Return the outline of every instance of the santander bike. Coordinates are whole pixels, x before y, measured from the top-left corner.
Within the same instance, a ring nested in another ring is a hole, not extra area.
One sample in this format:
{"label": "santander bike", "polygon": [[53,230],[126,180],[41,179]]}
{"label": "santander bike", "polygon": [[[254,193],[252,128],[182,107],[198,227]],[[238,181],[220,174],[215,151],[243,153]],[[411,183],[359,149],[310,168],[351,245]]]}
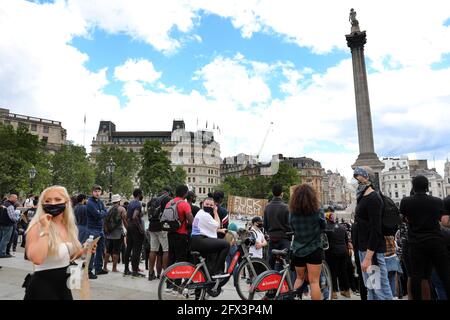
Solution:
{"label": "santander bike", "polygon": [[[283,265],[283,269],[279,271],[270,270],[263,273],[258,276],[253,283],[250,289],[248,300],[273,300],[296,299],[302,299],[303,292],[298,290],[294,290],[294,283],[295,279],[292,274],[289,258],[292,254],[292,251],[287,249],[281,250],[272,249],[272,252]],[[321,269],[321,273],[319,281],[323,300],[330,300],[333,291],[332,288],[332,283],[331,272],[327,264],[323,259]],[[307,270],[305,272],[304,284],[308,285],[308,281]],[[328,242],[326,239],[324,245],[324,250],[328,250]]]}
{"label": "santander bike", "polygon": [[237,242],[238,249],[234,254],[226,273],[222,275],[211,276],[207,267],[206,259],[198,252],[194,251],[191,252],[192,256],[201,260],[197,265],[187,262],[180,262],[172,265],[165,270],[160,279],[158,290],[158,296],[159,300],[173,300],[177,299],[186,300],[205,300],[207,296],[216,297],[222,292],[222,288],[232,277],[237,292],[241,299],[247,300],[249,296],[249,290],[255,278],[260,274],[269,270],[269,266],[265,260],[252,257],[248,250],[249,247],[255,243],[255,239],[250,237],[243,239],[241,237]]}

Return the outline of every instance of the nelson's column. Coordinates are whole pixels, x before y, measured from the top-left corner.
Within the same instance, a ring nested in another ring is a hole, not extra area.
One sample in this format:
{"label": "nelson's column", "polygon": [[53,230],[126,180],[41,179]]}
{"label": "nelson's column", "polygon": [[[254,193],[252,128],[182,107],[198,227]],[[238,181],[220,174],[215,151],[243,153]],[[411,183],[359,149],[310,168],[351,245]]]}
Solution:
{"label": "nelson's column", "polygon": [[369,166],[375,171],[378,181],[379,173],[385,166],[379,159],[374,149],[374,145],[372,124],[369,97],[364,52],[364,46],[366,42],[366,31],[360,31],[358,19],[356,21],[356,12],[351,8],[349,19],[351,23],[351,33],[346,35],[347,45],[351,48],[353,68],[356,107],[359,149],[360,153],[356,161],[352,166],[353,169],[358,166]]}

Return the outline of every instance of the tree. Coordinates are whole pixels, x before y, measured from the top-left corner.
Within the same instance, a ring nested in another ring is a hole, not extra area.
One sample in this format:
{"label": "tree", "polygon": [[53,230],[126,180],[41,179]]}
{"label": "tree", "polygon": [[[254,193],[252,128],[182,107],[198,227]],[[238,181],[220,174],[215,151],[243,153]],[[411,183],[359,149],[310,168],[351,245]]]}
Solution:
{"label": "tree", "polygon": [[61,146],[61,149],[54,154],[51,159],[51,163],[53,171],[52,174],[52,180],[54,185],[62,185],[68,190],[69,194],[89,193],[94,183],[95,176],[94,167],[89,161],[85,148],[82,146],[71,145]]}
{"label": "tree", "polygon": [[0,163],[0,193],[3,194],[13,191],[20,192],[25,195],[31,191],[29,186],[30,180],[28,171],[34,166],[37,172],[33,182],[33,192],[37,193],[41,191],[51,183],[51,176],[49,162],[49,158],[44,149],[45,143],[39,140],[39,137],[28,132],[27,128],[19,126],[17,130],[10,125],[5,125],[0,123],[0,148],[1,152]]}
{"label": "tree", "polygon": [[270,178],[269,188],[271,189],[273,185],[277,183],[282,185],[284,194],[283,198],[285,201],[289,201],[290,195],[290,187],[301,183],[298,171],[287,163],[281,162],[277,173]]}
{"label": "tree", "polygon": [[170,160],[169,160],[167,151],[163,150],[159,141],[146,141],[141,151],[142,162],[142,166],[138,176],[140,180],[140,185],[144,193],[152,195],[158,194],[162,188],[170,184],[172,172]]}
{"label": "tree", "polygon": [[180,166],[176,166],[176,168],[174,169],[169,177],[169,180],[168,187],[169,185],[172,190],[175,190],[178,185],[185,184],[186,182],[186,176],[187,178],[186,171]]}
{"label": "tree", "polygon": [[112,147],[105,147],[107,146],[101,148],[99,153],[94,155],[93,159],[95,163],[95,183],[101,185],[107,191],[110,184],[110,174],[107,170],[107,167],[111,159],[112,159],[115,164],[115,169],[112,175],[113,188],[112,189],[113,193],[117,193],[127,197],[132,194],[134,185],[134,179],[136,178],[138,170],[138,154],[124,150],[120,148]]}

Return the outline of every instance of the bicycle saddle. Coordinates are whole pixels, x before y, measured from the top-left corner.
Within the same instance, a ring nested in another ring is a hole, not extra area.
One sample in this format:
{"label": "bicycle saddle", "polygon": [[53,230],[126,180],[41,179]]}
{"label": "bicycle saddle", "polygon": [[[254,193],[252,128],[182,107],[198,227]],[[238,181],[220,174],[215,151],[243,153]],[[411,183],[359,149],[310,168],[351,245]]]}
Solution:
{"label": "bicycle saddle", "polygon": [[193,257],[197,257],[201,256],[201,253],[196,251],[192,251],[190,252]]}
{"label": "bicycle saddle", "polygon": [[288,252],[288,249],[279,250],[275,249],[274,250],[273,248],[272,253],[275,255],[284,257],[287,256]]}

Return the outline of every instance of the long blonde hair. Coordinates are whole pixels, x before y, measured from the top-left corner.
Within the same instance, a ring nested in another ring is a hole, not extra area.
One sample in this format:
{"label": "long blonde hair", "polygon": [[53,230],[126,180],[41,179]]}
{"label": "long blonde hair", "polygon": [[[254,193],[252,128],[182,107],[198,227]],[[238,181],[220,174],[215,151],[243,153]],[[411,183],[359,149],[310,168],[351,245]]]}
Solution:
{"label": "long blonde hair", "polygon": [[[70,254],[77,252],[82,248],[78,238],[78,229],[75,222],[74,212],[71,205],[71,201],[68,193],[65,187],[55,185],[47,188],[41,193],[37,207],[37,211],[33,218],[28,225],[27,232],[35,225],[38,224],[41,217],[46,214],[43,208],[44,200],[48,192],[53,191],[58,191],[64,198],[66,206],[65,211],[61,214],[63,215],[62,222],[67,230],[68,240],[72,245]],[[58,255],[59,247],[61,240],[58,235],[56,227],[53,221],[50,221],[49,234],[49,244],[48,255],[53,256]]]}

